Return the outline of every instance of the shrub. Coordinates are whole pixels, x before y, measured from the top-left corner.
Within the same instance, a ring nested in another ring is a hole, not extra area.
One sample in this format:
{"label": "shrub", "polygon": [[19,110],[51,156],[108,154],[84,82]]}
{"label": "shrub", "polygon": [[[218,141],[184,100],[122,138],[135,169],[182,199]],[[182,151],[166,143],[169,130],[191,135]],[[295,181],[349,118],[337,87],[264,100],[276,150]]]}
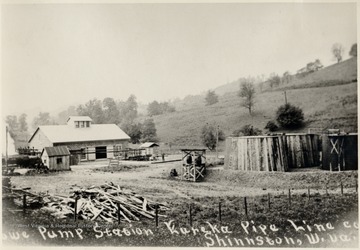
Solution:
{"label": "shrub", "polygon": [[40,158],[39,157],[35,157],[23,156],[16,159],[16,164],[21,167],[26,168],[35,168],[41,164],[42,162]]}
{"label": "shrub", "polygon": [[279,125],[283,128],[290,129],[294,129],[302,127],[304,123],[304,115],[302,109],[288,103],[279,107],[276,113],[277,119],[276,119]]}
{"label": "shrub", "polygon": [[275,122],[274,121],[270,121],[266,124],[265,129],[267,129],[271,132],[277,131],[279,128]]}
{"label": "shrub", "polygon": [[218,141],[222,141],[225,140],[225,136],[222,130],[216,129],[214,126],[210,125],[204,125],[202,129],[200,137],[202,141],[203,145],[204,145],[210,149],[211,151],[216,149],[216,146],[217,138],[218,136]]}
{"label": "shrub", "polygon": [[261,129],[255,128],[251,125],[249,124],[244,126],[240,129],[236,130],[233,132],[233,136],[252,136],[261,135],[262,133]]}

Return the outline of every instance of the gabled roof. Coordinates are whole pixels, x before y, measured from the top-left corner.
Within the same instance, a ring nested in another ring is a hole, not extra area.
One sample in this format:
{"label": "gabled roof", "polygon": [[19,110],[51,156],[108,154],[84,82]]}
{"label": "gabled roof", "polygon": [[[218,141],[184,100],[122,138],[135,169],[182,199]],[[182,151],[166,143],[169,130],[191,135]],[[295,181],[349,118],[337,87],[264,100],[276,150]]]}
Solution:
{"label": "gabled roof", "polygon": [[67,147],[65,146],[58,146],[56,147],[45,147],[42,153],[43,155],[44,151],[46,151],[49,157],[56,156],[63,156],[70,155],[70,153]]}
{"label": "gabled roof", "polygon": [[72,126],[66,125],[55,125],[39,126],[30,139],[29,144],[40,129],[48,139],[53,143],[79,142],[93,141],[120,140],[129,140],[130,138],[127,134],[120,129],[117,125],[113,124],[94,124],[89,127],[85,128],[76,128]]}
{"label": "gabled roof", "polygon": [[67,119],[67,123],[70,119],[74,121],[92,121],[92,119],[88,116],[69,116],[68,121]]}
{"label": "gabled roof", "polygon": [[145,142],[147,143],[143,143],[141,146],[140,144],[140,148],[147,148],[154,147],[158,147],[159,145],[153,142]]}

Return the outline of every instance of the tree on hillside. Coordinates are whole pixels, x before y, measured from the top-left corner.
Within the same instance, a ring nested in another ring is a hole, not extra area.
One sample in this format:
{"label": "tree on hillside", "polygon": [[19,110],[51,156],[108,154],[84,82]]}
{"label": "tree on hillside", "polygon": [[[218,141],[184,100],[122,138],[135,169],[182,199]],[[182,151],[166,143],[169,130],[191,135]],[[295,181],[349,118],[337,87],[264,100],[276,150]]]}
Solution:
{"label": "tree on hillside", "polygon": [[342,61],[342,59],[344,51],[344,47],[339,43],[335,43],[332,47],[331,51],[332,51],[333,54],[335,59],[336,59],[338,63]]}
{"label": "tree on hillside", "polygon": [[66,110],[62,111],[57,115],[57,119],[56,119],[59,124],[65,124],[67,121],[69,117],[70,116],[74,116],[78,115],[77,110],[76,112],[76,107],[74,106],[69,106]]}
{"label": "tree on hillside", "polygon": [[203,128],[202,128],[200,137],[204,146],[205,146],[211,150],[215,150],[216,148],[217,138],[219,142],[225,140],[225,136],[223,132],[223,131],[218,128],[215,128],[214,126],[206,124]]}
{"label": "tree on hillside", "polygon": [[353,44],[349,53],[349,55],[353,57],[357,57],[357,43],[356,43],[354,44]]}
{"label": "tree on hillside", "polygon": [[147,108],[148,114],[150,116],[160,115],[166,113],[173,112],[175,111],[175,107],[172,106],[168,103],[170,102],[162,102],[160,103],[156,101],[150,102]]}
{"label": "tree on hillside", "polygon": [[79,115],[84,116],[88,116],[92,119],[95,124],[101,124],[105,123],[104,118],[104,116],[102,108],[102,101],[95,98],[86,103],[85,105],[79,105],[77,109],[76,110]]}
{"label": "tree on hillside", "polygon": [[23,113],[23,114],[20,115],[19,120],[19,127],[20,131],[25,132],[28,130],[28,125],[26,121],[27,115]]}
{"label": "tree on hillside", "polygon": [[121,119],[121,123],[133,123],[135,119],[136,119],[138,114],[137,110],[138,106],[136,99],[136,96],[132,94],[129,97],[125,102],[122,101],[118,103],[118,107],[120,114]]}
{"label": "tree on hillside", "polygon": [[232,136],[238,137],[239,136],[252,136],[261,135],[262,133],[261,129],[255,128],[250,124],[246,124],[248,125],[245,125],[241,128],[237,130],[233,131]]}
{"label": "tree on hillside", "polygon": [[151,119],[146,119],[143,124],[142,129],[142,137],[141,141],[144,142],[157,142],[158,140],[157,135],[157,131],[155,125],[154,120],[150,118]]}
{"label": "tree on hillside", "polygon": [[103,109],[104,123],[113,124],[119,124],[120,122],[120,113],[118,109],[117,105],[113,98],[107,97],[108,98],[104,98],[103,103],[102,101]]}
{"label": "tree on hillside", "polygon": [[165,102],[161,103],[161,104],[163,112],[164,113],[169,113],[174,112],[176,111],[175,107],[168,102]]}
{"label": "tree on hillside", "polygon": [[134,144],[139,143],[142,136],[142,124],[140,123],[131,123],[127,124],[123,124],[121,127],[126,134],[130,136],[131,139],[129,140]]}
{"label": "tree on hillside", "polygon": [[268,122],[264,128],[269,130],[271,132],[277,131],[278,129],[278,125],[274,122],[276,121],[271,121],[273,120],[269,121]]}
{"label": "tree on hillside", "polygon": [[154,101],[150,103],[149,104],[147,108],[148,114],[150,116],[154,116],[162,114],[162,112],[161,105],[156,101]]}
{"label": "tree on hillside", "polygon": [[14,132],[18,130],[19,129],[19,125],[18,120],[16,115],[9,115],[7,116],[6,117],[6,121],[5,121],[8,126],[8,128],[10,132]]}
{"label": "tree on hillside", "polygon": [[279,107],[276,113],[276,119],[279,125],[283,128],[290,129],[294,129],[299,128],[303,126],[304,120],[304,115],[302,109],[288,103]]}
{"label": "tree on hillside", "polygon": [[241,105],[249,110],[249,114],[251,114],[255,103],[255,92],[254,81],[253,79],[249,77],[250,78],[242,78],[240,82],[240,90],[238,93],[238,97],[239,95],[242,99],[242,103]]}
{"label": "tree on hillside", "polygon": [[289,71],[285,71],[287,72],[284,72],[282,79],[282,82],[288,84],[290,82],[291,78],[290,72]]}
{"label": "tree on hillside", "polygon": [[53,118],[50,117],[50,113],[46,112],[41,112],[37,115],[39,116],[34,117],[32,124],[33,128],[36,129],[37,129],[38,126],[47,125],[55,125],[56,123]]}
{"label": "tree on hillside", "polygon": [[209,90],[206,95],[205,99],[206,103],[206,105],[212,105],[218,102],[218,95],[214,92],[216,91],[213,91]]}
{"label": "tree on hillside", "polygon": [[281,84],[281,80],[280,76],[275,73],[272,73],[269,78],[268,80],[270,84],[270,86],[271,88],[279,86],[280,82]]}

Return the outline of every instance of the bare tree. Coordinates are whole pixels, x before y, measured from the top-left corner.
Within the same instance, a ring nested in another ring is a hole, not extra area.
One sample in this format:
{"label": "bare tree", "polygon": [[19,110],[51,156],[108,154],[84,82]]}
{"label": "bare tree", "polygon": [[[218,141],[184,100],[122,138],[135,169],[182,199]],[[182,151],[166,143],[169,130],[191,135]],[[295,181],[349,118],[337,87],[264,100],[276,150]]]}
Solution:
{"label": "bare tree", "polygon": [[242,98],[242,106],[248,109],[250,114],[251,114],[255,103],[255,94],[254,79],[249,77],[248,78],[244,78],[240,79],[240,90],[238,94]]}
{"label": "bare tree", "polygon": [[338,63],[342,61],[342,57],[344,52],[344,47],[339,43],[335,43],[332,47],[332,52],[334,56],[334,57],[337,61]]}
{"label": "bare tree", "polygon": [[283,73],[282,81],[287,84],[289,83],[291,79],[291,75],[289,71],[287,71]]}

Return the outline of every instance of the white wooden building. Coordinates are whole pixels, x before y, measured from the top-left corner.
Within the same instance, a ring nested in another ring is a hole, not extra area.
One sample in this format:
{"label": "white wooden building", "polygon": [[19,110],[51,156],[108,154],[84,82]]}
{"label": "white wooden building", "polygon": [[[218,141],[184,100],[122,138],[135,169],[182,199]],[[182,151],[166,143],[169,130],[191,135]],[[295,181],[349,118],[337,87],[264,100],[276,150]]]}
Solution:
{"label": "white wooden building", "polygon": [[115,152],[127,148],[130,137],[115,124],[92,124],[92,119],[87,116],[70,116],[66,125],[53,125],[39,126],[29,140],[29,146],[41,151],[46,147],[67,146],[71,154],[75,154],[79,156],[80,160],[93,160],[105,158],[113,158]]}

